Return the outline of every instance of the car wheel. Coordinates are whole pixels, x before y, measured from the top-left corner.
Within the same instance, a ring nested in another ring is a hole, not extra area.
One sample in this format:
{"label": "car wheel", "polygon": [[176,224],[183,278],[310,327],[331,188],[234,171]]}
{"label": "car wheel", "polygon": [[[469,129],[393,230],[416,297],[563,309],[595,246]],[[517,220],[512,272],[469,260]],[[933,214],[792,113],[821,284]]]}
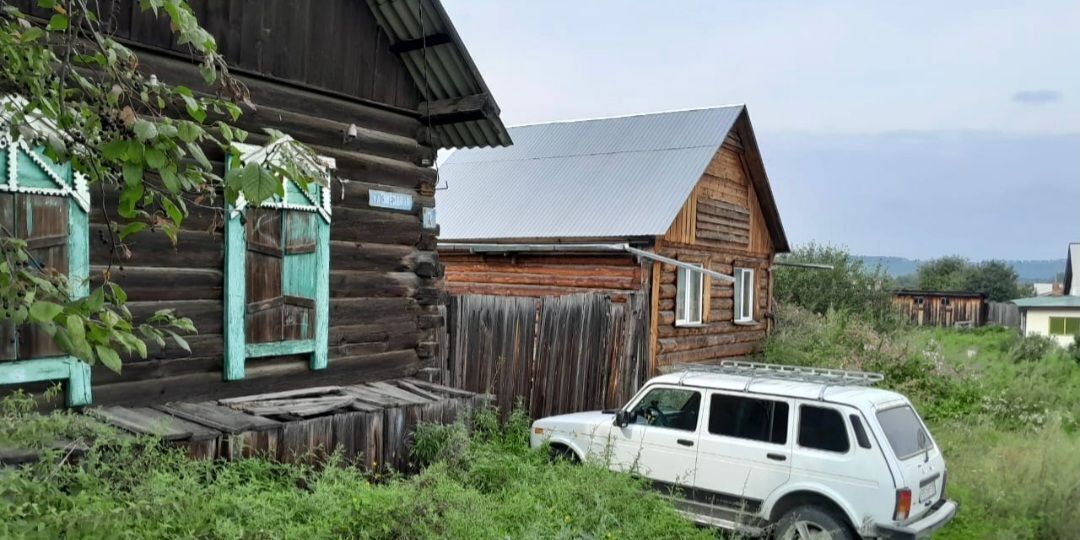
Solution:
{"label": "car wheel", "polygon": [[786,512],[777,523],[774,538],[778,540],[853,540],[853,536],[842,518],[827,510],[817,506],[799,506]]}
{"label": "car wheel", "polygon": [[559,461],[566,461],[570,463],[579,463],[580,461],[578,457],[570,448],[563,446],[552,446],[549,453],[549,458],[552,462]]}

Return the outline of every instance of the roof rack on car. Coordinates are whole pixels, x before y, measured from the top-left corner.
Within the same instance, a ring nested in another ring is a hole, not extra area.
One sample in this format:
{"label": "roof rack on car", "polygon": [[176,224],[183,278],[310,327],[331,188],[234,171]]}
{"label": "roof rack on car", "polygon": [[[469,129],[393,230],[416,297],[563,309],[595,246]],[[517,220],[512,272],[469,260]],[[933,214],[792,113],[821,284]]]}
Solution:
{"label": "roof rack on car", "polygon": [[691,364],[678,366],[675,368],[683,371],[680,384],[686,376],[696,372],[702,372],[744,376],[748,378],[743,390],[748,391],[751,383],[756,379],[787,380],[823,384],[819,399],[823,396],[825,390],[828,386],[837,385],[871,386],[884,380],[884,375],[880,373],[800,366],[732,360],[724,360],[718,365]]}

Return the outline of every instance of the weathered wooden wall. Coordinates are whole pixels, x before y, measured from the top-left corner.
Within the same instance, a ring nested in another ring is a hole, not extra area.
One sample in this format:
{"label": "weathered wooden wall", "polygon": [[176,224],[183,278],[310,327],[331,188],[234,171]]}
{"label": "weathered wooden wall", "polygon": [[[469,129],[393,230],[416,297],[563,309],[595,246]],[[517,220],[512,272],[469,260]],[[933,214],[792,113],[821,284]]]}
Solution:
{"label": "weathered wooden wall", "polygon": [[1021,317],[1019,308],[1016,304],[1009,302],[999,302],[987,301],[986,315],[984,324],[991,325],[997,325],[1012,328],[1020,328],[1021,324]]}
{"label": "weathered wooden wall", "polygon": [[486,294],[508,296],[537,297],[590,292],[607,294],[617,301],[626,301],[630,293],[641,290],[643,282],[642,266],[627,253],[519,253],[511,255],[493,254],[470,254],[443,250],[440,254],[448,290],[452,294]]}
{"label": "weathered wooden wall", "polygon": [[[209,399],[323,384],[346,384],[411,375],[437,354],[436,336],[445,319],[438,310],[443,297],[433,231],[421,227],[422,208],[433,206],[434,170],[420,165],[433,151],[416,141],[422,127],[416,115],[393,107],[414,107],[417,100],[400,62],[386,50],[386,42],[366,4],[351,1],[301,2],[277,0],[263,2],[199,0],[192,5],[218,41],[228,61],[237,65],[258,109],[241,117],[240,125],[254,133],[248,142],[265,142],[259,134],[264,126],[284,131],[336,161],[332,190],[329,369],[311,372],[304,358],[280,357],[249,361],[245,380],[223,383],[223,200],[191,201],[175,249],[164,234],[146,231],[130,237],[123,247],[112,243],[107,219],[116,216],[117,193],[94,186],[90,234],[91,276],[107,269],[128,293],[129,306],[137,320],[165,307],[194,320],[200,335],[190,337],[191,354],[174,347],[151,351],[148,360],[128,359],[119,375],[97,366],[93,373],[94,403],[131,405],[173,400]],[[171,54],[167,30],[129,0],[114,2],[117,36],[130,39],[140,58],[140,71],[208,93],[194,65]],[[373,208],[367,202],[371,188],[410,194],[415,204],[407,212]],[[218,173],[225,171],[221,152],[208,155]],[[356,139],[344,136],[349,125],[358,126]]]}
{"label": "weathered wooden wall", "polygon": [[[959,324],[974,326],[981,326],[985,324],[987,307],[984,299],[979,296],[959,296],[929,292],[907,292],[894,294],[893,305],[898,309],[902,316],[913,324],[921,326],[936,326],[949,327]],[[917,302],[919,298],[923,299],[921,305]]]}
{"label": "weathered wooden wall", "polygon": [[471,295],[452,296],[450,305],[451,383],[467,390],[494,394],[496,402],[504,414],[513,408],[518,399],[522,399],[526,409],[533,417],[620,406],[636,391],[645,378],[647,351],[646,296],[639,294],[630,295],[628,302],[613,302],[608,296],[594,293],[546,297]]}
{"label": "weathered wooden wall", "polygon": [[726,357],[741,356],[755,352],[769,329],[772,292],[771,266],[774,254],[773,244],[747,170],[741,145],[735,134],[730,136],[715,156],[665,236],[657,241],[655,252],[677,260],[702,264],[709,269],[731,276],[735,267],[754,269],[755,285],[754,324],[734,324],[733,285],[705,276],[702,325],[675,326],[675,305],[677,270],[673,265],[654,263],[652,277],[654,318],[651,333],[652,350],[650,369],[655,373],[676,364],[709,361]]}

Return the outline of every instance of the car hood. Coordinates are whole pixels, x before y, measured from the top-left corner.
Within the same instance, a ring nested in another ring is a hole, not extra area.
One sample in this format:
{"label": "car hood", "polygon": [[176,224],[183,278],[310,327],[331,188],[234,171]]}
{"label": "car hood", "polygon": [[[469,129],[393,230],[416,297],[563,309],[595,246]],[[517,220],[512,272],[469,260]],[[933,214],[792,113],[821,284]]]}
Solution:
{"label": "car hood", "polygon": [[550,430],[563,431],[580,431],[584,428],[588,428],[604,424],[609,424],[613,421],[615,414],[613,413],[598,411],[589,411],[548,417],[540,419],[534,422],[534,427],[538,427]]}

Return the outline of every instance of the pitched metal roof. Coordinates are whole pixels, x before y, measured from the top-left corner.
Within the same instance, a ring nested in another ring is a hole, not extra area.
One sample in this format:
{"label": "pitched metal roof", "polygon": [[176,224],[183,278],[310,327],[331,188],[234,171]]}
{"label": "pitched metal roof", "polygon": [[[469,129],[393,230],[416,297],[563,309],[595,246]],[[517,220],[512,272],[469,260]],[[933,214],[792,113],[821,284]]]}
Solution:
{"label": "pitched metal roof", "polygon": [[1080,308],[1080,296],[1067,295],[1061,296],[1047,296],[1023,298],[1010,301],[1022,308]]}
{"label": "pitched metal roof", "polygon": [[510,145],[511,140],[499,116],[499,109],[459,35],[439,0],[366,0],[380,25],[390,37],[392,50],[395,45],[427,39],[423,43],[427,47],[411,47],[399,54],[421,94],[429,102],[479,96],[486,98],[487,104],[480,119],[466,119],[433,126],[443,148],[462,148]]}
{"label": "pitched metal roof", "polygon": [[454,151],[440,167],[440,176],[447,188],[436,193],[441,240],[596,238],[621,238],[664,235],[745,107],[741,105],[587,120],[558,122],[510,127],[514,146],[494,149]]}
{"label": "pitched metal roof", "polygon": [[1080,243],[1070,243],[1067,256],[1066,267],[1063,288],[1064,293],[1068,295],[1080,295],[1080,284],[1076,280],[1080,279]]}

